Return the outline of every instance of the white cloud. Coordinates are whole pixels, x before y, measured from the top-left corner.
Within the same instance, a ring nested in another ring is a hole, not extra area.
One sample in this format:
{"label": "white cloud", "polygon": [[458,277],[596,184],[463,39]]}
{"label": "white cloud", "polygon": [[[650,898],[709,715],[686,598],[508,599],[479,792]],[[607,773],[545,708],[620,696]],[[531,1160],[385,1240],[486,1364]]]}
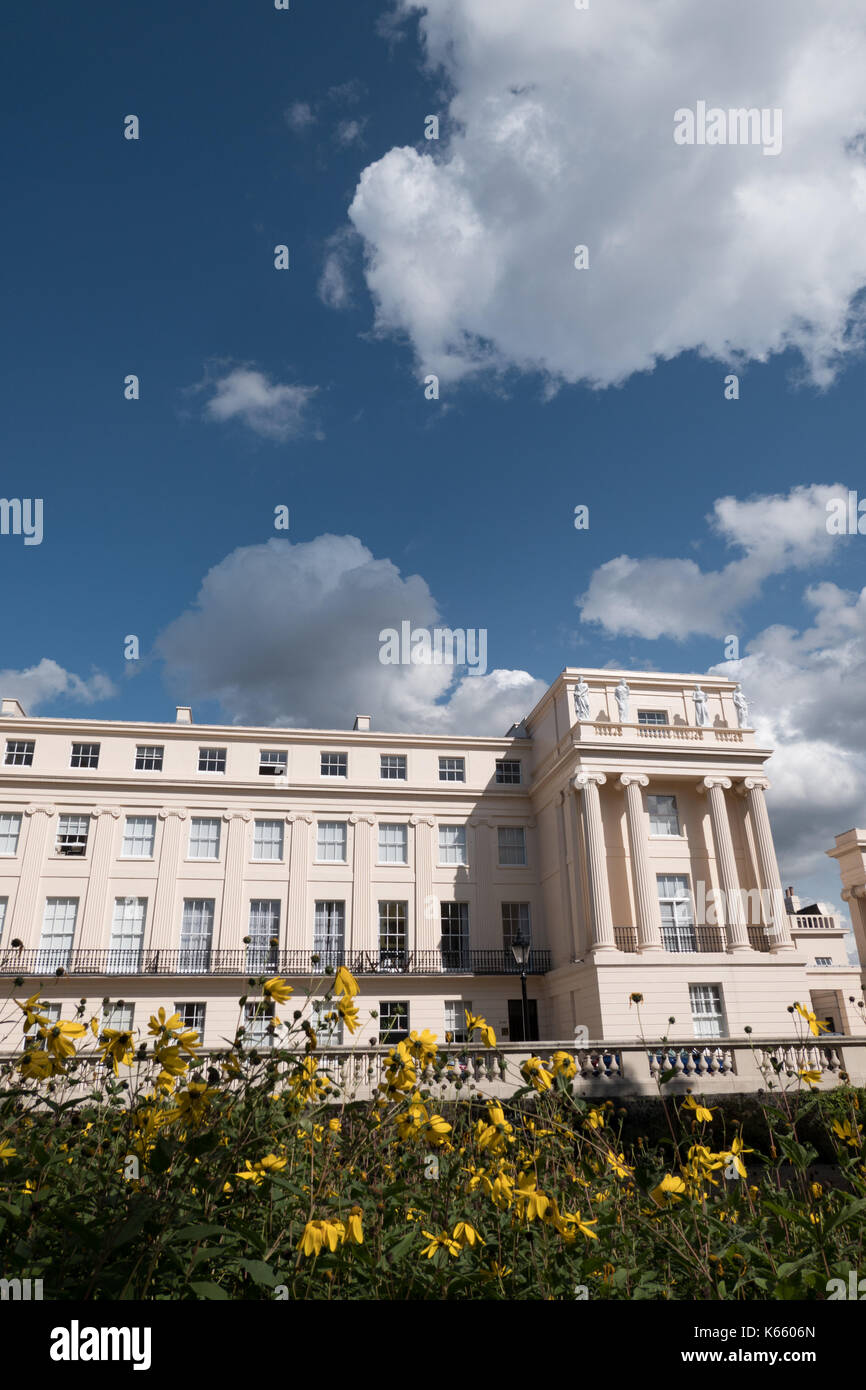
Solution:
{"label": "white cloud", "polygon": [[349,277],[349,263],[352,244],[357,238],[346,228],[329,238],[321,275],[317,286],[319,297],[328,307],[339,310],[347,307],[352,301],[352,296]]}
{"label": "white cloud", "polygon": [[693,635],[724,635],[738,619],[742,608],[759,596],[763,583],[771,576],[817,564],[837,554],[842,539],[827,532],[827,501],[847,494],[843,485],[813,485],[792,488],[788,494],[752,497],[743,501],[729,496],[717,500],[709,520],[712,530],[729,546],[744,552],[718,571],[703,571],[692,558],[633,558],[624,554],[604,563],[592,575],[586,592],[577,599],[583,621],[601,624],[609,633],[654,638],[665,636],[683,639]]}
{"label": "white cloud", "polygon": [[16,698],[30,715],[41,706],[62,696],[69,700],[90,704],[109,698],[117,693],[116,687],[109,677],[96,671],[87,679],[67,671],[56,662],[44,657],[35,666],[22,670],[0,669],[0,695]]}
{"label": "white cloud", "polygon": [[[609,385],[690,349],[722,360],[759,359],[792,347],[799,350],[814,381],[828,383],[842,358],[860,345],[862,322],[852,322],[852,299],[866,282],[863,72],[866,67],[866,15],[861,0],[837,0],[831,8],[800,0],[755,7],[754,0],[696,7],[692,0],[624,0],[579,11],[566,0],[542,6],[505,0],[396,0],[399,15],[417,15],[430,63],[441,69],[453,93],[438,143],[392,149],[363,171],[348,216],[366,241],[368,282],[380,332],[409,335],[420,368],[454,379],[483,367],[537,369],[560,381]],[[731,107],[781,108],[784,144],[778,157],[766,157],[759,146],[679,146],[673,141],[674,111],[700,101]],[[572,268],[576,244],[590,247],[590,269]]]}
{"label": "white cloud", "polygon": [[375,728],[385,731],[432,731],[502,735],[528,712],[547,687],[524,672],[495,670],[473,677],[447,665],[381,665],[379,633],[409,620],[415,628],[444,625],[426,582],[418,574],[404,578],[389,559],[376,559],[357,537],[323,535],[310,542],[295,544],[279,539],[235,550],[206,574],[195,604],[163,631],[156,645],[165,662],[168,683],[187,702],[216,698],[233,722],[291,727],[350,728],[356,713],[372,713]]}
{"label": "white cloud", "polygon": [[341,120],[338,124],[335,133],[335,139],[341,146],[348,147],[355,144],[359,145],[363,144],[363,133],[367,122],[366,118]]}
{"label": "white cloud", "polygon": [[248,367],[233,367],[220,378],[205,383],[214,392],[204,407],[205,418],[217,423],[238,420],[264,438],[282,441],[294,438],[306,432],[308,406],[318,387],[272,383],[264,373]]}
{"label": "white cloud", "polygon": [[284,118],[288,127],[297,133],[303,132],[317,120],[315,114],[309,103],[296,100],[284,113]]}

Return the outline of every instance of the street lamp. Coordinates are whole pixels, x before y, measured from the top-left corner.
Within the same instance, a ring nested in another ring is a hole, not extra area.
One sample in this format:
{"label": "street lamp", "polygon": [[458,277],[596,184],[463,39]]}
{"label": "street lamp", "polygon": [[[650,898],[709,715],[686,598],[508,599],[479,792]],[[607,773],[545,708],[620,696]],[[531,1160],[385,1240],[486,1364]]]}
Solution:
{"label": "street lamp", "polygon": [[522,929],[518,930],[510,945],[516,962],[520,968],[522,1000],[522,1014],[523,1036],[522,1041],[528,1041],[528,1012],[526,974],[530,953],[530,939],[523,935]]}

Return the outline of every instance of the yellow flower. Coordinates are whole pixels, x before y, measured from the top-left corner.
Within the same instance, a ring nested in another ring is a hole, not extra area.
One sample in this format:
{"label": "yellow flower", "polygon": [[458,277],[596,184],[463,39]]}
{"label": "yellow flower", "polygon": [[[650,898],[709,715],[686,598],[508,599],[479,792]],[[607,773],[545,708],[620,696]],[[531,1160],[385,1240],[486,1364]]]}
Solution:
{"label": "yellow flower", "polygon": [[744,1147],[741,1138],[735,1138],[731,1143],[731,1149],[722,1155],[723,1159],[729,1163],[733,1163],[736,1170],[741,1178],[747,1178],[747,1171],[740,1155],[754,1151]]}
{"label": "yellow flower", "polygon": [[39,1012],[39,1006],[45,1001],[41,1001],[38,992],[30,996],[23,1004],[19,1001],[13,1001],[25,1013],[24,1027],[26,1033],[35,1024],[50,1024],[50,1019]]}
{"label": "yellow flower", "polygon": [[697,1101],[692,1095],[688,1095],[684,1103],[684,1107],[694,1111],[694,1118],[695,1122],[701,1122],[710,1123],[712,1120],[713,1112],[717,1107],[708,1107]]}
{"label": "yellow flower", "polygon": [[181,1018],[177,1012],[167,1017],[164,1007],[160,1007],[156,1015],[149,1018],[149,1035],[158,1036],[164,1031],[172,1032],[181,1026]]}
{"label": "yellow flower", "polygon": [[609,1150],[606,1156],[609,1163],[618,1177],[623,1179],[631,1177],[634,1170],[626,1164],[623,1153],[617,1155]]}
{"label": "yellow flower", "polygon": [[832,1127],[837,1136],[847,1144],[852,1147],[858,1147],[862,1133],[862,1127],[858,1125],[852,1127],[851,1121],[846,1120],[840,1124],[838,1120],[832,1121]]}
{"label": "yellow flower", "polygon": [[440,1115],[432,1115],[428,1120],[424,1128],[424,1138],[428,1144],[435,1147],[443,1143],[451,1131],[451,1126]]}
{"label": "yellow flower", "polygon": [[336,995],[343,994],[351,998],[359,994],[359,987],[357,982],[349,970],[342,966],[337,969],[333,990]]}
{"label": "yellow flower", "polygon": [[474,1247],[476,1244],[485,1245],[486,1243],[473,1226],[465,1222],[460,1222],[455,1225],[453,1233],[453,1238],[458,1244],[462,1248],[466,1246]]}
{"label": "yellow flower", "polygon": [[63,1074],[64,1070],[63,1064],[50,1056],[44,1049],[29,1049],[18,1063],[18,1069],[25,1079],[39,1080]]}
{"label": "yellow flower", "polygon": [[453,1257],[459,1256],[462,1246],[448,1235],[447,1231],[437,1236],[424,1229],[421,1234],[431,1242],[421,1253],[429,1258],[433,1257],[439,1249],[446,1250]]}
{"label": "yellow flower", "polygon": [[436,1036],[429,1030],[424,1030],[420,1035],[415,1031],[410,1033],[408,1042],[411,1055],[423,1063],[434,1060],[438,1052],[438,1046]]}
{"label": "yellow flower", "polygon": [[795,1003],[796,1010],[807,1023],[813,1036],[819,1036],[822,1031],[829,1031],[829,1024],[817,1020],[815,1013],[802,1007],[799,1003]]}
{"label": "yellow flower", "polygon": [[[823,1188],[821,1184],[817,1182],[812,1182],[810,1189],[811,1193],[814,1199],[819,1200],[823,1195]],[[2,1151],[0,1151],[0,1156],[2,1156]]]}
{"label": "yellow flower", "polygon": [[533,1087],[539,1093],[549,1090],[553,1084],[551,1075],[544,1067],[540,1059],[536,1057],[531,1057],[522,1064],[520,1069],[523,1076]]}
{"label": "yellow flower", "polygon": [[465,1010],[466,1028],[469,1033],[478,1031],[483,1046],[496,1047],[496,1039],[495,1032],[483,1017],[473,1015],[469,1010]]}
{"label": "yellow flower", "polygon": [[5,1163],[17,1153],[16,1149],[5,1141],[0,1140],[0,1159]]}
{"label": "yellow flower", "polygon": [[235,1177],[252,1181],[257,1186],[261,1185],[265,1178],[286,1167],[287,1159],[273,1154],[269,1154],[252,1165],[247,1159],[245,1165],[245,1170],[234,1174]]}
{"label": "yellow flower", "polygon": [[346,1230],[345,1241],[359,1245],[363,1243],[362,1214],[362,1209],[357,1206],[353,1206],[350,1210],[346,1224]]}
{"label": "yellow flower", "polygon": [[551,1060],[552,1064],[552,1073],[554,1078],[560,1074],[564,1075],[567,1080],[571,1080],[575,1076],[577,1069],[576,1061],[565,1051],[557,1051],[553,1053]]}
{"label": "yellow flower", "polygon": [[287,984],[285,980],[280,977],[273,977],[265,981],[263,988],[263,993],[269,998],[280,1004],[284,1004],[294,992],[293,987]]}
{"label": "yellow flower", "polygon": [[584,1122],[585,1126],[591,1129],[602,1129],[605,1125],[605,1117],[602,1111],[592,1108],[589,1112]]}
{"label": "yellow flower", "polygon": [[536,1218],[543,1219],[550,1204],[549,1198],[538,1190],[535,1180],[530,1173],[525,1172],[519,1175],[515,1199],[524,1205],[524,1214],[527,1220],[531,1221]]}
{"label": "yellow flower", "polygon": [[74,1055],[75,1049],[71,1039],[84,1036],[87,1030],[85,1026],[79,1023],[60,1020],[55,1023],[48,1022],[47,1026],[39,1028],[38,1035],[49,1053],[61,1060]]}
{"label": "yellow flower", "polygon": [[181,1058],[179,1046],[168,1046],[154,1050],[154,1059],[159,1063],[162,1069],[160,1084],[165,1084],[161,1081],[163,1076],[174,1077],[182,1075],[188,1069],[188,1063]]}
{"label": "yellow flower", "polygon": [[682,1178],[668,1173],[662,1180],[649,1194],[659,1207],[664,1207],[677,1200],[686,1192],[686,1185]]}
{"label": "yellow flower", "polygon": [[340,1017],[352,1035],[358,1030],[360,1025],[359,1020],[359,1012],[352,999],[348,997],[337,1000],[337,1007]]}
{"label": "yellow flower", "polygon": [[341,1130],[341,1121],[338,1119],[333,1119],[329,1121],[328,1126],[329,1130],[334,1133],[339,1133]]}
{"label": "yellow flower", "polygon": [[114,1074],[118,1075],[118,1064],[131,1065],[133,1060],[133,1036],[131,1032],[111,1029],[105,1029],[101,1036],[100,1050],[106,1063],[110,1058]]}
{"label": "yellow flower", "polygon": [[334,1221],[316,1220],[307,1223],[298,1246],[303,1255],[308,1256],[312,1255],[317,1257],[325,1247],[333,1253],[345,1238],[345,1228],[342,1222]]}
{"label": "yellow flower", "polygon": [[296,1071],[291,1081],[291,1090],[293,1095],[303,1100],[316,1100],[325,1089],[325,1083],[317,1077],[317,1060],[313,1057],[308,1057],[298,1064]]}
{"label": "yellow flower", "polygon": [[810,1069],[806,1068],[802,1068],[798,1070],[798,1077],[809,1085],[816,1085],[822,1080],[822,1074],[821,1070],[814,1068]]}

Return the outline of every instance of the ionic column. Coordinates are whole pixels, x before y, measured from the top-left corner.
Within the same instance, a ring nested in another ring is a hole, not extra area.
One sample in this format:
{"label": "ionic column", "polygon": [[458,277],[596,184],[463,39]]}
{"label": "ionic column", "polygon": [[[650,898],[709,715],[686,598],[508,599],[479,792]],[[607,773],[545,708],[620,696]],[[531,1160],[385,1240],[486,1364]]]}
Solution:
{"label": "ionic column", "polygon": [[[291,828],[291,841],[289,855],[289,875],[288,902],[285,941],[287,950],[312,950],[313,936],[313,922],[307,920],[307,884],[309,827],[314,823],[312,815],[291,813],[287,818]],[[352,928],[351,919],[347,925],[346,945],[348,949]]]}
{"label": "ionic column", "polygon": [[120,809],[96,807],[91,814],[96,823],[91,854],[90,871],[82,920],[76,944],[82,948],[101,948],[108,945],[105,935],[106,909],[109,892],[113,842],[116,824],[121,814]]}
{"label": "ionic column", "polygon": [[[439,901],[433,894],[433,834],[435,822],[432,817],[410,816],[409,823],[414,829],[415,905],[415,946],[417,950],[432,951],[437,949],[441,936],[441,911]],[[369,943],[378,948],[378,941]]]}
{"label": "ionic column", "polygon": [[586,833],[587,865],[590,890],[593,927],[593,942],[590,949],[594,952],[615,948],[603,827],[598,788],[607,781],[604,774],[578,773],[572,782],[576,790],[583,793]]}
{"label": "ionic column", "polygon": [[724,895],[725,911],[724,915],[728,939],[728,951],[733,952],[752,949],[745,921],[734,852],[724,793],[732,787],[731,779],[720,777],[705,777],[699,784],[699,791],[707,791],[716,857]]}
{"label": "ionic column", "polygon": [[222,820],[227,826],[227,838],[221,915],[213,944],[217,949],[242,950],[242,937],[248,934],[249,911],[244,899],[245,850],[247,827],[252,818],[250,811],[231,811],[223,814]]}
{"label": "ionic column", "polygon": [[25,947],[37,944],[41,925],[37,920],[38,895],[45,856],[47,837],[52,827],[50,823],[56,812],[54,805],[32,805],[25,808],[24,813],[30,820],[10,930],[7,934],[7,941],[18,938],[23,941]]}
{"label": "ionic column", "polygon": [[353,874],[351,909],[352,949],[368,949],[372,941],[371,922],[372,907],[371,842],[371,828],[375,823],[374,816],[352,814],[347,818],[354,827]]}
{"label": "ionic column", "polygon": [[494,823],[486,819],[473,819],[468,822],[474,833],[472,847],[469,860],[475,889],[474,902],[470,917],[470,949],[478,948],[501,947],[501,919],[498,927],[490,930],[489,917],[493,909],[493,863]]}
{"label": "ionic column", "polygon": [[630,774],[621,776],[617,785],[625,790],[628,831],[637,916],[638,952],[662,951],[661,920],[657,889],[651,874],[646,840],[641,789],[649,785],[649,778],[645,775]]}
{"label": "ionic column", "polygon": [[749,815],[755,834],[762,885],[769,901],[764,907],[765,920],[769,930],[772,952],[796,949],[790,933],[789,915],[786,909],[768,812],[764,793],[770,786],[766,779],[746,778],[743,783],[742,792],[747,798]]}
{"label": "ionic column", "polygon": [[172,807],[160,809],[158,816],[163,825],[153,913],[150,925],[149,947],[153,949],[178,949],[180,939],[180,922],[174,920],[178,888],[178,876],[181,841],[184,830],[183,822],[188,818],[188,810]]}

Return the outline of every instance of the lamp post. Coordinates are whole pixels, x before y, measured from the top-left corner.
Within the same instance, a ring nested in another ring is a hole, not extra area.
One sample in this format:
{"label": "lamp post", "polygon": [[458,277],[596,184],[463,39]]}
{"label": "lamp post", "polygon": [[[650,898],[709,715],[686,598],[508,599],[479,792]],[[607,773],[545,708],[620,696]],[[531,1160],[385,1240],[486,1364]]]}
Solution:
{"label": "lamp post", "polygon": [[530,952],[530,939],[524,936],[520,927],[511,944],[511,948],[516,962],[520,968],[522,1000],[522,1020],[523,1042],[528,1042],[528,1011],[526,973]]}

